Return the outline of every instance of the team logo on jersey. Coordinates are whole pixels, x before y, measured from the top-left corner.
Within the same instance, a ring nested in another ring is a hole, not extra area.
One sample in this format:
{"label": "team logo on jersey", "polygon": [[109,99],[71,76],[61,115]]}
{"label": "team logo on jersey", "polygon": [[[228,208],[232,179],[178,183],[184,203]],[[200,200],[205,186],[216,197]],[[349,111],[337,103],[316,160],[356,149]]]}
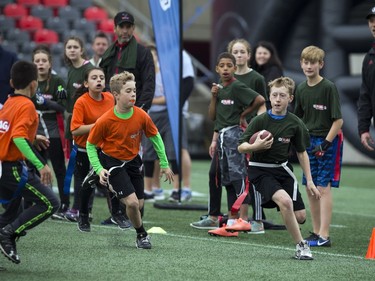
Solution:
{"label": "team logo on jersey", "polygon": [[221,103],[224,105],[233,105],[234,103],[234,101],[232,100],[221,100]]}
{"label": "team logo on jersey", "polygon": [[10,125],[8,121],[4,120],[0,120],[0,133],[6,133],[9,129]]}
{"label": "team logo on jersey", "polygon": [[77,89],[81,87],[83,85],[78,83],[73,83],[73,87]]}
{"label": "team logo on jersey", "polygon": [[137,131],[136,133],[130,135],[130,138],[133,139],[137,138],[141,133],[141,131]]}
{"label": "team logo on jersey", "polygon": [[171,7],[171,4],[172,0],[159,0],[160,4],[161,7],[163,11],[165,11]]}
{"label": "team logo on jersey", "polygon": [[327,106],[323,105],[315,104],[313,106],[314,109],[324,111],[322,110],[327,110]]}
{"label": "team logo on jersey", "polygon": [[279,142],[287,144],[290,143],[290,138],[288,137],[279,137],[278,140]]}

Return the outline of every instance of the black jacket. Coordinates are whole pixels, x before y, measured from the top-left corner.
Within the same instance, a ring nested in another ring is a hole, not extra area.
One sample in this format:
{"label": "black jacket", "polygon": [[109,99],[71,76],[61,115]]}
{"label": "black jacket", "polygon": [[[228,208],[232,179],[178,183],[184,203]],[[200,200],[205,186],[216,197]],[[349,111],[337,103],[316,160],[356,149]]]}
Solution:
{"label": "black jacket", "polygon": [[[137,43],[137,52],[136,67],[131,69],[123,68],[119,68],[117,73],[122,73],[120,72],[127,71],[132,73],[135,75],[136,87],[137,99],[135,105],[143,108],[146,112],[151,106],[154,95],[155,87],[155,69],[152,55],[149,49],[140,44]],[[114,55],[110,56],[106,56],[104,55],[100,64],[104,71],[106,79],[106,86],[109,91],[109,83],[110,79],[115,73],[115,62],[117,61],[119,48],[115,46],[117,42],[114,42],[109,48],[115,47],[116,51]],[[107,65],[106,60],[109,60],[111,62],[108,67],[103,67],[103,65]]]}
{"label": "black jacket", "polygon": [[375,51],[373,46],[366,55],[363,61],[362,68],[362,82],[360,90],[360,94],[358,102],[358,131],[359,135],[365,132],[369,132],[370,127],[371,123],[371,119],[375,117]]}

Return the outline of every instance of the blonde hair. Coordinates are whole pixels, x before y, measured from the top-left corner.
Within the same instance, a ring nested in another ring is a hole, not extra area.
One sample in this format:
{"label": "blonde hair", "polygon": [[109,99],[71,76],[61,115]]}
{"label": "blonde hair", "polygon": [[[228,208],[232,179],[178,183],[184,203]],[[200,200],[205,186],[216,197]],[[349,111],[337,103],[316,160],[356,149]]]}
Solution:
{"label": "blonde hair", "polygon": [[277,78],[269,82],[268,85],[270,89],[273,87],[279,88],[281,87],[285,87],[289,92],[290,96],[294,95],[295,83],[291,78],[282,76],[282,77]]}
{"label": "blonde hair", "polygon": [[246,40],[242,38],[237,38],[239,39],[235,39],[228,43],[227,50],[227,52],[232,53],[232,51],[234,44],[239,43],[243,44],[245,47],[249,55],[250,53],[251,55],[251,47],[250,43]]}
{"label": "blonde hair", "polygon": [[125,71],[124,72],[114,75],[110,80],[109,85],[110,83],[110,89],[112,93],[115,92],[120,93],[121,90],[123,86],[124,85],[129,81],[135,81],[135,77],[132,73]]}
{"label": "blonde hair", "polygon": [[325,55],[325,54],[324,50],[323,50],[318,47],[312,45],[303,49],[302,53],[301,54],[300,61],[305,60],[313,63],[318,62],[323,62]]}

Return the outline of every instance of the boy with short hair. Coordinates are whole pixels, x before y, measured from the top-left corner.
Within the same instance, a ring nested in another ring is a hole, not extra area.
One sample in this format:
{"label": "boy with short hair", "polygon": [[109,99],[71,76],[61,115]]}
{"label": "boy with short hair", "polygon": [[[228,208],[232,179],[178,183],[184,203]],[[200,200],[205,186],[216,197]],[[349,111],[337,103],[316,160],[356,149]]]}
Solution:
{"label": "boy with short hair", "polygon": [[[288,161],[290,147],[292,143],[296,149],[298,159],[307,179],[307,188],[309,193],[319,200],[320,196],[319,190],[315,186],[311,176],[308,156],[305,149],[309,139],[307,128],[299,118],[287,110],[288,106],[293,101],[294,81],[287,77],[281,77],[269,82],[271,109],[253,119],[240,139],[238,149],[239,153],[251,153],[248,169],[248,176],[250,181],[262,196],[262,204],[263,208],[278,208],[280,211],[287,229],[296,244],[296,249],[295,258],[301,260],[309,260],[313,259],[308,243],[302,237],[298,223],[304,223],[306,218],[305,206],[298,188],[297,180]],[[268,131],[272,134],[262,140],[259,135],[253,144],[249,143],[250,137],[255,133],[264,129]]]}
{"label": "boy with short hair", "polygon": [[[340,106],[339,95],[335,84],[320,75],[320,71],[324,65],[324,60],[325,52],[321,49],[315,46],[309,46],[304,48],[301,54],[300,64],[307,80],[299,84],[296,90],[295,114],[302,119],[309,131],[310,137],[310,146],[306,149],[309,156],[312,176],[315,184],[323,195],[319,201],[307,191],[310,206],[313,228],[310,236],[305,239],[309,241],[309,246],[318,246],[331,247],[331,242],[329,231],[332,215],[332,209],[333,205],[332,200],[331,187],[339,187],[341,172],[343,137],[341,130],[343,123]],[[303,184],[306,185],[306,178],[304,174],[303,179]]]}
{"label": "boy with short hair", "polygon": [[[99,175],[101,184],[107,186],[119,199],[126,207],[126,212],[131,222],[137,233],[136,246],[141,249],[151,249],[151,244],[150,239],[143,225],[140,211],[144,203],[144,182],[142,168],[142,161],[138,153],[143,133],[151,140],[160,160],[161,174],[165,174],[165,181],[173,182],[173,173],[169,167],[168,161],[165,152],[164,144],[156,127],[147,113],[134,105],[136,101],[136,93],[135,78],[133,74],[126,72],[114,75],[110,80],[110,87],[116,101],[114,108],[108,111],[100,117],[90,131],[86,146],[89,159],[94,171]],[[97,148],[100,148],[100,153],[98,157]]]}
{"label": "boy with short hair", "polygon": [[[226,188],[227,193],[228,219],[227,225],[207,232],[211,235],[231,237],[232,236],[238,236],[238,231],[250,231],[251,227],[248,221],[248,216],[247,212],[240,212],[240,218],[237,220],[237,214],[231,211],[233,205],[238,197],[246,191],[246,161],[245,156],[237,152],[238,138],[244,133],[242,128],[247,126],[246,118],[251,114],[258,111],[259,107],[265,104],[265,99],[260,95],[235,78],[234,74],[237,68],[235,58],[231,53],[224,52],[219,55],[216,64],[216,71],[220,77],[221,85],[213,84],[211,91],[212,95],[209,107],[209,116],[215,123],[213,141],[217,146],[217,152],[219,156],[219,164],[221,171],[221,182]],[[227,227],[237,224],[235,228],[226,229]]]}
{"label": "boy with short hair", "polygon": [[[37,152],[32,144],[35,140],[43,145],[48,145],[48,140],[44,138],[36,139],[38,124],[38,115],[31,99],[35,94],[38,86],[38,74],[36,64],[25,61],[17,61],[11,69],[11,86],[16,90],[9,97],[0,112],[0,197],[4,202],[11,201],[12,209],[7,209],[7,217],[8,223],[0,229],[0,249],[7,258],[17,264],[21,262],[16,249],[16,238],[25,235],[25,230],[31,229],[51,216],[60,206],[59,200],[50,188],[52,175],[51,171],[46,162]],[[19,206],[21,197],[34,205],[24,210],[18,215]],[[34,168],[28,168],[25,162],[26,158],[39,172],[40,178],[36,173]]]}

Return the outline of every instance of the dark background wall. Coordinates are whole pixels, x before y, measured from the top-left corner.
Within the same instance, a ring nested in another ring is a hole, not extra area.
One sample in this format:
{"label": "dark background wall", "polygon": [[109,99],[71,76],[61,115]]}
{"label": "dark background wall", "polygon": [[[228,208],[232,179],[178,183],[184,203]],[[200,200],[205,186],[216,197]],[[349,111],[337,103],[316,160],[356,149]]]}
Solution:
{"label": "dark background wall", "polygon": [[259,40],[265,40],[273,42],[277,48],[284,67],[284,75],[292,77],[298,84],[305,79],[299,64],[299,59],[302,49],[309,45],[316,45],[326,51],[325,65],[321,74],[335,83],[340,93],[344,123],[343,129],[346,141],[363,154],[375,159],[375,152],[368,152],[363,149],[357,132],[357,102],[361,80],[360,75],[350,74],[349,55],[355,53],[366,53],[371,46],[372,38],[367,25],[366,15],[370,8],[375,5],[375,1],[345,0],[336,1],[324,0],[238,0],[234,1],[216,0],[213,5],[212,20],[211,67],[213,70],[217,55],[226,49],[226,44],[234,38],[242,37],[246,39],[254,46]]}

